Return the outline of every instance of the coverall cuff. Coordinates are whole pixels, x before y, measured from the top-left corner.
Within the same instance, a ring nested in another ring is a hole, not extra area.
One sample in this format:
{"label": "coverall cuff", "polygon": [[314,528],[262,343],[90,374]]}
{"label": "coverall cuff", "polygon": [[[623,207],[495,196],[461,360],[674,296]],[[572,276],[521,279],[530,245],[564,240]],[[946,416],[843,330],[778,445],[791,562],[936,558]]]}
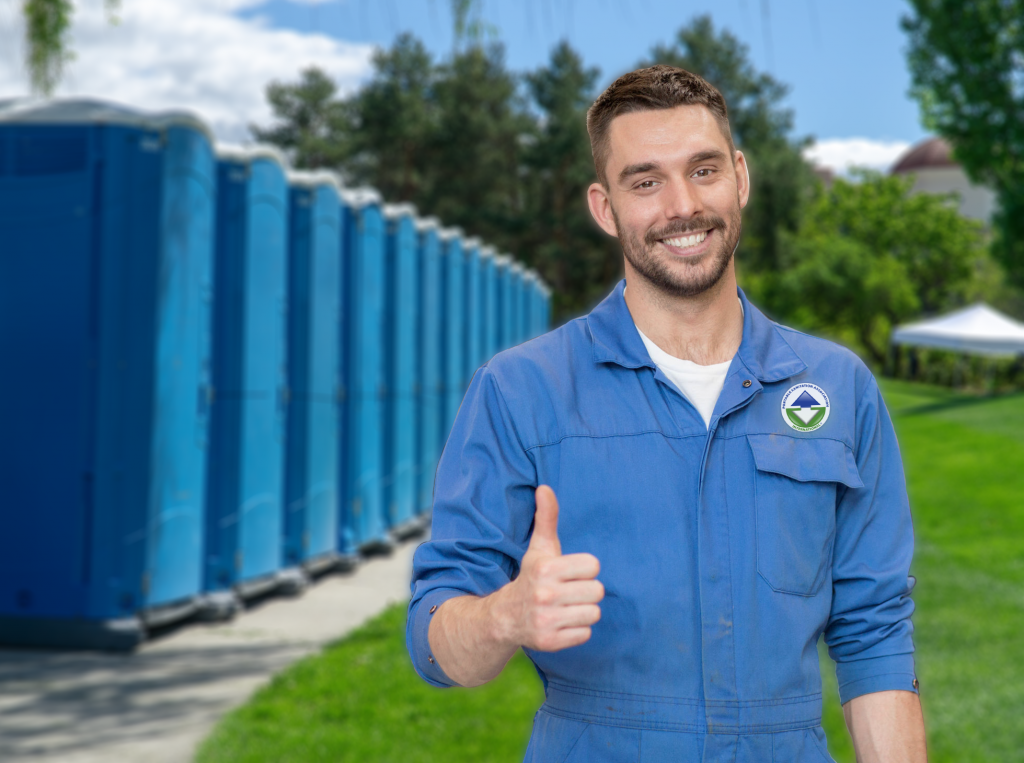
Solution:
{"label": "coverall cuff", "polygon": [[438,607],[449,599],[466,595],[466,592],[454,589],[435,589],[425,594],[410,610],[407,627],[408,645],[415,670],[429,684],[444,688],[458,685],[446,675],[432,655],[428,637],[429,627]]}
{"label": "coverall cuff", "polygon": [[836,668],[841,703],[844,704],[860,695],[882,691],[901,690],[918,693],[913,654],[899,654],[837,663]]}

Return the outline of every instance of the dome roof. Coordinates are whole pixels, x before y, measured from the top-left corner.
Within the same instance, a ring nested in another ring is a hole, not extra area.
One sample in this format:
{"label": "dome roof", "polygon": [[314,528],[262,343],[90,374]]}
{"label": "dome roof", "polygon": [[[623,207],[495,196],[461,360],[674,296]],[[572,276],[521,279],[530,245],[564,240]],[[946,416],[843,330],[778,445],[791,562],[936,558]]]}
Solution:
{"label": "dome roof", "polygon": [[929,168],[952,167],[959,165],[952,157],[952,150],[950,146],[943,138],[935,137],[925,140],[911,147],[896,163],[891,170],[892,174],[907,173]]}

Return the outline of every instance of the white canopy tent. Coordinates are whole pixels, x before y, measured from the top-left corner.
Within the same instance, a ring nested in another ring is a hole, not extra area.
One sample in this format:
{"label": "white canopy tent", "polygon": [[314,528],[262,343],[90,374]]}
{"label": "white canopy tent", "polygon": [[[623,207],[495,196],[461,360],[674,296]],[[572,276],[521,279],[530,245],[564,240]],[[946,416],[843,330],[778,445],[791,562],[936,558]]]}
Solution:
{"label": "white canopy tent", "polygon": [[978,304],[937,318],[899,326],[893,332],[891,340],[893,344],[938,348],[967,353],[995,356],[1003,356],[1024,354],[1024,324],[1008,317],[984,304]]}

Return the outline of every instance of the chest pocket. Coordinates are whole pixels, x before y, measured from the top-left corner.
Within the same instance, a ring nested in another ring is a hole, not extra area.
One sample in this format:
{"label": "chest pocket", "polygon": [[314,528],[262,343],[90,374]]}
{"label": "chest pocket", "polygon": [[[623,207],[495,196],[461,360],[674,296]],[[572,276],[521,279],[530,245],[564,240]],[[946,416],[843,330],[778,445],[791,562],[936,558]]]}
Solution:
{"label": "chest pocket", "polygon": [[835,527],[836,503],[840,487],[863,488],[852,451],[842,442],[829,439],[801,439],[778,435],[747,435],[756,466],[755,487],[757,569],[761,577],[777,592],[805,596],[815,595],[830,574]]}

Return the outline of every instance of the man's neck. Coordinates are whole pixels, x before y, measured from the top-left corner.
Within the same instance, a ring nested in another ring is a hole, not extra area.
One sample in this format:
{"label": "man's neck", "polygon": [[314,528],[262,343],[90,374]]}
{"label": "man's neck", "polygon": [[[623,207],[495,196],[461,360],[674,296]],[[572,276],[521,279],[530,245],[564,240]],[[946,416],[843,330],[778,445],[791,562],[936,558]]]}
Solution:
{"label": "man's neck", "polygon": [[702,365],[709,365],[729,361],[738,350],[742,337],[743,323],[742,308],[736,296],[737,289],[734,270],[731,266],[718,283],[708,291],[694,297],[683,297],[666,294],[632,271],[627,262],[626,269],[627,288],[625,295],[626,304],[637,327],[655,344],[670,355]]}

